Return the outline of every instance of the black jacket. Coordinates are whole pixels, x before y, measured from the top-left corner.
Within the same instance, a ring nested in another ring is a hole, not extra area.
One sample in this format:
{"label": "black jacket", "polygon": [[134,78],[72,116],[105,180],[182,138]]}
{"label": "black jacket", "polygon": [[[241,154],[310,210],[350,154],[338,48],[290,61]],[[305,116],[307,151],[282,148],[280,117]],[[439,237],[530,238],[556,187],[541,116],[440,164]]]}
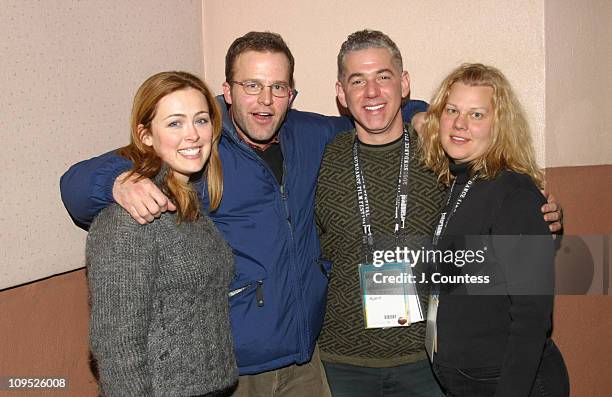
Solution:
{"label": "black jacket", "polygon": [[[482,263],[475,263],[459,266],[439,264],[438,271],[446,275],[480,275],[489,277],[489,284],[441,284],[440,301],[437,318],[438,330],[438,353],[435,358],[436,364],[454,368],[476,368],[498,366],[502,368],[496,396],[525,396],[529,395],[551,328],[553,301],[553,284],[554,248],[548,227],[539,209],[546,201],[529,176],[505,170],[492,180],[476,179],[455,213],[451,217],[438,245],[438,249],[466,250],[483,250],[486,260]],[[457,179],[449,207],[452,211],[456,198],[463,189],[468,178],[468,169],[464,166],[453,166],[452,170]],[[484,236],[475,238],[465,236]]]}

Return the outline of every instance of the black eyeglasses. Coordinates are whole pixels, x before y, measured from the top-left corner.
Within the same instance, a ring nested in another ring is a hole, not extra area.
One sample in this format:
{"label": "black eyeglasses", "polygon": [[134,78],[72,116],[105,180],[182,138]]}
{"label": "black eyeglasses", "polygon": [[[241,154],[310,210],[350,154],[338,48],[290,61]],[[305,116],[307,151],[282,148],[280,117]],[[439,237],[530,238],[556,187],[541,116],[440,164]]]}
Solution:
{"label": "black eyeglasses", "polygon": [[251,95],[259,95],[264,88],[270,87],[272,95],[276,97],[283,98],[289,96],[292,90],[289,86],[283,83],[274,83],[269,85],[265,85],[259,81],[255,80],[250,80],[246,81],[230,81],[231,84],[237,84],[241,86],[246,94]]}

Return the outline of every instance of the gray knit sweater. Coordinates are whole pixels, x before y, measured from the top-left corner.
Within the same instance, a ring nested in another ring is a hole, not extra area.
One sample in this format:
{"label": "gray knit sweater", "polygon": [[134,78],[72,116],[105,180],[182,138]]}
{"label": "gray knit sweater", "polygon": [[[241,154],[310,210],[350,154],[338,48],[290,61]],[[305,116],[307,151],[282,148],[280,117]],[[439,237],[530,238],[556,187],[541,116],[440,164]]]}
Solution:
{"label": "gray knit sweater", "polygon": [[101,394],[107,396],[183,396],[204,394],[225,389],[237,381],[237,370],[234,356],[228,309],[228,288],[234,272],[232,252],[212,222],[204,213],[198,221],[177,224],[175,214],[167,212],[151,224],[140,225],[122,208],[114,204],[101,212],[91,226],[87,240],[87,273],[91,297],[90,342],[92,352],[96,360],[100,377]]}

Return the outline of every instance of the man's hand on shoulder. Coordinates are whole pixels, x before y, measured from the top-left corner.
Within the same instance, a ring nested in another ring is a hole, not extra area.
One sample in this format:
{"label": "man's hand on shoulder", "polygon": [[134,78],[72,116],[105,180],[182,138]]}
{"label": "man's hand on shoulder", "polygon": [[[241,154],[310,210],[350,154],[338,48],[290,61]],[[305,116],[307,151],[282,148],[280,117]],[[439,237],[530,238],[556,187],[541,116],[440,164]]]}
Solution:
{"label": "man's hand on shoulder", "polygon": [[163,212],[176,210],[175,206],[149,178],[138,179],[140,175],[136,174],[129,176],[129,172],[124,172],[117,177],[113,185],[112,193],[115,201],[123,208],[140,224],[145,224],[159,218]]}
{"label": "man's hand on shoulder", "polygon": [[420,134],[425,121],[425,118],[426,112],[418,112],[412,117],[411,122],[412,125],[418,134]]}
{"label": "man's hand on shoulder", "polygon": [[548,202],[541,207],[541,211],[544,215],[544,220],[549,223],[549,227],[550,231],[554,234],[560,234],[563,228],[563,219],[562,210],[561,206],[557,203],[556,198],[551,194],[543,190],[542,189],[542,194],[544,195]]}

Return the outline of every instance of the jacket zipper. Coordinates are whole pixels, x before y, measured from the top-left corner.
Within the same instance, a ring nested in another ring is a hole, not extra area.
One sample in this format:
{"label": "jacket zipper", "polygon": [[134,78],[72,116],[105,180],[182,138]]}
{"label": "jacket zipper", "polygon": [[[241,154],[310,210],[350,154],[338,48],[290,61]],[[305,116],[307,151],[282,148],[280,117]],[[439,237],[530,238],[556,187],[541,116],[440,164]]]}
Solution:
{"label": "jacket zipper", "polygon": [[263,280],[259,280],[255,283],[248,283],[243,286],[233,290],[228,293],[228,297],[231,298],[240,294],[246,291],[251,288],[256,283],[256,289],[255,294],[258,307],[263,307],[264,305],[263,284]]}
{"label": "jacket zipper", "polygon": [[258,307],[262,307],[264,306],[263,287],[263,280],[259,280],[258,282],[257,280],[256,294],[256,298]]}
{"label": "jacket zipper", "polygon": [[[292,265],[292,272],[294,275],[294,286],[293,291],[295,291],[298,310],[298,324],[297,333],[301,348],[299,354],[300,360],[304,360],[307,354],[307,350],[306,341],[308,340],[309,332],[308,327],[306,327],[305,311],[304,310],[302,296],[301,297],[302,292],[296,279],[298,272],[295,263],[295,241],[291,216],[288,205],[288,198],[285,186],[285,181],[287,173],[285,152],[283,142],[281,139],[280,143],[283,154],[283,175],[280,187],[281,198],[284,205],[287,223],[291,240],[290,251],[290,261]],[[301,331],[301,330],[303,330],[304,336]]]}
{"label": "jacket zipper", "polygon": [[229,291],[228,296],[230,298],[231,298],[243,292],[248,289],[252,286],[252,283],[249,283],[245,285],[236,289]]}
{"label": "jacket zipper", "polygon": [[[292,222],[287,202],[288,198],[286,193],[285,182],[287,172],[286,167],[286,152],[282,140],[279,141],[283,155],[283,174],[281,184],[274,183],[279,188],[284,208],[291,241],[290,254],[290,261],[293,269],[292,274],[298,275],[295,263],[295,255],[294,251],[295,243]],[[307,350],[306,342],[309,338],[309,332],[308,328],[304,326],[306,321],[305,316],[302,297],[301,296],[302,291],[299,288],[299,284],[294,277],[294,286],[293,290],[296,291],[296,299],[298,303],[298,313],[297,317],[298,323],[297,333],[299,340],[300,351],[298,353],[302,361],[307,357]],[[260,157],[244,142],[239,138],[236,139],[231,133],[227,133],[230,137],[238,146],[266,168],[276,182],[276,178],[267,163]],[[261,306],[256,294],[257,303],[259,307],[263,306],[263,291],[260,285],[257,287],[261,296]],[[304,329],[303,333],[299,331]]]}

